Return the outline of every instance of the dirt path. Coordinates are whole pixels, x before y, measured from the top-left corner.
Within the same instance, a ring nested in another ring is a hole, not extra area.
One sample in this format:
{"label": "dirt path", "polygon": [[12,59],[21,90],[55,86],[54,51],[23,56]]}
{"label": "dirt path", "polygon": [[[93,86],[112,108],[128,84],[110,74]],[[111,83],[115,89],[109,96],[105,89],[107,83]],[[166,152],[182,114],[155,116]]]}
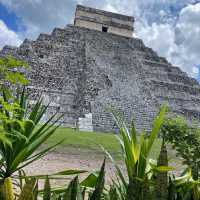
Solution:
{"label": "dirt path", "polygon": [[[90,152],[77,152],[77,154],[52,152],[47,154],[48,155],[26,167],[25,170],[28,175],[33,175],[50,174],[61,171],[69,169],[73,169],[86,170],[90,172],[94,172],[100,170],[104,157],[103,155],[93,154]],[[115,176],[114,175],[114,169],[112,163],[107,160],[106,165],[106,176],[107,182],[111,180],[111,177]],[[66,180],[53,180],[52,183],[54,185],[62,185],[66,183]],[[86,174],[82,174],[79,176],[81,180],[82,179],[87,175],[87,173]],[[69,176],[70,179],[73,176]]]}
{"label": "dirt path", "polygon": [[[105,156],[101,153],[86,150],[76,149],[77,150],[72,149],[68,149],[65,151],[60,152],[60,151],[56,152],[56,151],[48,153],[48,155],[26,167],[25,170],[28,175],[37,175],[50,174],[69,169],[86,170],[90,172],[94,172],[100,170],[104,157]],[[106,180],[108,184],[114,176],[114,168],[112,163],[107,159],[106,166]],[[66,180],[52,180],[51,182],[52,184],[57,186],[66,185]],[[178,175],[180,174],[180,166],[175,162],[169,164],[170,166],[174,166],[176,170],[172,172]],[[119,165],[122,169],[122,171],[125,171],[124,165],[120,162]],[[82,174],[78,176],[82,179],[87,176],[87,172],[86,174]],[[69,180],[70,179],[74,176],[69,176]],[[41,181],[40,186],[41,187],[43,183]]]}
{"label": "dirt path", "polygon": [[[92,156],[89,158],[82,155],[71,155],[62,153],[52,152],[47,155],[41,159],[37,161],[25,168],[27,173],[30,174],[49,174],[68,169],[77,169],[93,171],[99,170],[102,164],[103,160],[103,156],[99,156],[97,157],[96,155]],[[107,168],[110,172],[111,165],[112,164],[107,162]]]}

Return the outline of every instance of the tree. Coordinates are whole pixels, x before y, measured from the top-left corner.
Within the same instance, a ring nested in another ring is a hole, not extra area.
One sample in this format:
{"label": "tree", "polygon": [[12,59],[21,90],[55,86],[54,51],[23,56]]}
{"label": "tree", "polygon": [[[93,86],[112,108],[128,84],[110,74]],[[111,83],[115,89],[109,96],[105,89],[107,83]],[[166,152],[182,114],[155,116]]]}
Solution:
{"label": "tree", "polygon": [[25,77],[23,72],[27,69],[28,69],[28,64],[23,61],[17,59],[11,56],[7,56],[0,58],[0,93],[6,95],[7,95],[7,97],[11,98],[12,95],[11,88],[13,89],[23,85],[25,85],[29,82],[28,81]]}
{"label": "tree", "polygon": [[187,121],[180,117],[175,117],[177,118],[169,118],[165,120],[163,125],[162,126],[161,131],[166,141],[170,142],[171,143],[173,148],[177,151],[177,156],[180,156],[184,159],[183,164],[185,164],[192,168],[192,173],[194,180],[197,180],[198,178],[200,166],[200,128],[194,125],[190,125]]}

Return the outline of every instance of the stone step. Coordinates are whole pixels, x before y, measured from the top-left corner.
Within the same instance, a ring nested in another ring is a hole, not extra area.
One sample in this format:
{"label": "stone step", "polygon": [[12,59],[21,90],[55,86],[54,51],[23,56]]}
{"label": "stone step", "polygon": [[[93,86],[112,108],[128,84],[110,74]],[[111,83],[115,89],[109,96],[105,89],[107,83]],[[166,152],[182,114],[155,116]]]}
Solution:
{"label": "stone step", "polygon": [[159,65],[153,65],[155,66],[147,65],[143,65],[142,68],[146,73],[150,73],[163,74],[171,74],[169,75],[173,74],[172,75],[184,76],[188,77],[188,75],[184,72],[180,71],[180,69],[172,66],[164,66],[161,64]]}
{"label": "stone step", "polygon": [[142,68],[143,68],[150,71],[158,71],[158,72],[160,71],[172,73],[176,74],[180,74],[184,76],[187,76],[187,74],[181,70],[180,69],[179,67],[173,66],[170,64],[168,64],[160,62],[152,61],[154,60],[149,60],[141,58],[140,60],[141,62]]}
{"label": "stone step", "polygon": [[25,39],[21,45],[20,44],[20,48],[26,48],[31,46],[33,41],[29,39]]}
{"label": "stone step", "polygon": [[158,73],[147,70],[145,70],[144,73],[146,78],[151,81],[156,81],[158,80],[164,82],[164,81],[168,81],[170,83],[181,83],[187,85],[193,86],[197,86],[198,88],[199,84],[198,81],[196,79],[186,76],[181,75],[183,74],[174,74],[170,72],[168,73],[169,72],[164,72]]}
{"label": "stone step", "polygon": [[142,40],[138,38],[128,38],[127,41],[130,46],[134,49],[137,49],[142,51],[142,50],[146,49],[144,44]]}
{"label": "stone step", "polygon": [[40,94],[46,92],[50,94],[56,94],[62,97],[62,96],[69,95],[74,96],[77,94],[74,92],[68,92],[60,90],[53,90],[48,88],[42,87],[38,87],[37,85],[37,87],[32,85],[28,85],[30,86],[27,86],[27,90],[34,93],[38,93]]}
{"label": "stone step", "polygon": [[196,110],[188,108],[183,108],[178,110],[176,109],[171,108],[171,110],[169,110],[175,114],[179,115],[180,117],[180,115],[187,118],[187,120],[188,120],[192,121],[190,122],[193,123],[195,119],[198,120],[200,120],[200,110],[197,110],[196,108]]}
{"label": "stone step", "polygon": [[169,109],[176,110],[182,110],[184,108],[188,108],[199,109],[200,107],[200,102],[189,100],[185,101],[187,100],[182,100],[175,98],[167,98],[161,97],[163,98],[157,98],[159,102],[160,105],[166,104],[171,108]]}
{"label": "stone step", "polygon": [[130,39],[127,43],[126,41],[127,46],[133,50],[135,51],[137,49],[137,53],[135,54],[139,57],[143,57],[142,58],[147,60],[151,60],[155,62],[159,62],[167,64],[171,64],[166,60],[166,58],[158,56],[158,55],[155,51],[154,52],[152,48],[147,47],[142,43],[144,42],[139,41],[140,45],[139,48],[137,48],[135,47],[134,43],[130,42],[132,41]]}
{"label": "stone step", "polygon": [[21,56],[19,57],[23,57],[24,60],[27,60],[29,56],[30,59],[30,56],[34,57],[33,47],[34,41],[27,39],[25,39],[22,44],[21,44],[17,50],[17,54]]}
{"label": "stone step", "polygon": [[81,39],[80,36],[80,30],[77,30],[72,27],[68,26],[70,27],[62,28],[54,28],[54,29],[51,34],[51,35],[54,39],[59,38],[67,38],[71,39],[76,38]]}
{"label": "stone step", "polygon": [[200,119],[200,110],[196,110],[188,108],[184,108],[183,111],[187,116],[187,114],[192,116],[193,117],[198,117],[196,118]]}
{"label": "stone step", "polygon": [[[143,59],[141,60],[145,63],[143,64],[152,65],[158,65],[164,67],[171,67],[173,66],[169,63],[161,62],[159,62],[147,59]],[[178,67],[177,68],[181,71]]]}
{"label": "stone step", "polygon": [[10,55],[14,55],[12,56],[16,55],[17,49],[17,47],[8,45],[5,45],[1,51],[0,49],[0,56]]}
{"label": "stone step", "polygon": [[159,98],[159,100],[164,101],[169,100],[174,101],[172,100],[179,101],[188,102],[199,103],[200,105],[200,94],[199,97],[189,96],[185,97],[181,96],[180,97],[178,96],[166,95],[164,96],[160,95],[156,95],[157,98]]}
{"label": "stone step", "polygon": [[60,37],[65,35],[70,32],[66,31],[68,30],[64,28],[54,28],[51,34],[53,38],[54,37]]}
{"label": "stone step", "polygon": [[49,34],[43,33],[41,33],[36,40],[37,41],[45,42],[49,42],[52,38],[53,37]]}
{"label": "stone step", "polygon": [[156,56],[158,55],[153,53],[155,52],[151,53],[153,52],[138,51],[134,52],[134,54],[135,54],[137,58],[144,60],[146,60],[151,62],[162,63],[160,64],[170,65],[170,63],[166,62],[166,60],[162,57]]}
{"label": "stone step", "polygon": [[152,90],[158,90],[156,89],[162,88],[164,91],[164,88],[167,95],[167,89],[168,91],[172,91],[183,92],[188,93],[192,95],[200,95],[200,88],[199,84],[198,86],[193,86],[193,87],[191,86],[179,83],[173,83],[156,80],[152,80],[154,81],[146,81],[153,86]]}

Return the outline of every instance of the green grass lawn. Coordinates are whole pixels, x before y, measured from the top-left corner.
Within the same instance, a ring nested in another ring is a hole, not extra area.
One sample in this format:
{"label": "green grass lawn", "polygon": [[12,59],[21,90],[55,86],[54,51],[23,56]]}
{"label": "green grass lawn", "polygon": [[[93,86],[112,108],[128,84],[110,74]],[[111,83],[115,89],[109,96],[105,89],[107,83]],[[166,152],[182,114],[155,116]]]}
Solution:
{"label": "green grass lawn", "polygon": [[[51,145],[57,143],[55,142],[63,141],[63,143],[57,147],[56,151],[63,153],[67,151],[71,153],[76,153],[76,150],[79,150],[79,152],[86,153],[91,152],[97,154],[104,154],[100,146],[102,146],[114,156],[119,157],[120,157],[120,153],[121,151],[119,143],[115,135],[111,133],[104,133],[88,132],[84,132],[73,130],[75,129],[65,128],[61,127],[55,132],[53,136],[50,137],[46,144]],[[152,158],[156,158],[158,156],[160,149],[161,144],[161,140],[157,139],[153,147],[151,155]]]}

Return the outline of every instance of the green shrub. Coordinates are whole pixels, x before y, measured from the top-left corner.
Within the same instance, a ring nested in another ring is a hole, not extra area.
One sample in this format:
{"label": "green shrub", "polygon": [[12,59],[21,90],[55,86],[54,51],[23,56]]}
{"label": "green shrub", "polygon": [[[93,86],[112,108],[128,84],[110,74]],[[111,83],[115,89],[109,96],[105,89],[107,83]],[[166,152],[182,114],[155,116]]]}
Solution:
{"label": "green shrub", "polygon": [[183,159],[183,164],[185,164],[192,168],[192,171],[193,177],[196,181],[198,179],[200,166],[200,130],[197,126],[193,125],[189,125],[187,121],[180,117],[176,117],[178,118],[167,118],[162,126],[161,131],[166,141],[170,142],[177,153],[177,156],[181,156]]}
{"label": "green shrub", "polygon": [[[25,85],[28,83],[28,80],[27,80],[22,72],[19,72],[22,70],[23,71],[28,69],[28,65],[26,62],[13,58],[15,57],[10,56],[0,57],[0,94],[3,95],[3,93],[7,95],[6,96],[7,98],[11,98],[13,95],[14,90],[18,87]],[[12,90],[10,89],[11,87],[12,89]]]}

